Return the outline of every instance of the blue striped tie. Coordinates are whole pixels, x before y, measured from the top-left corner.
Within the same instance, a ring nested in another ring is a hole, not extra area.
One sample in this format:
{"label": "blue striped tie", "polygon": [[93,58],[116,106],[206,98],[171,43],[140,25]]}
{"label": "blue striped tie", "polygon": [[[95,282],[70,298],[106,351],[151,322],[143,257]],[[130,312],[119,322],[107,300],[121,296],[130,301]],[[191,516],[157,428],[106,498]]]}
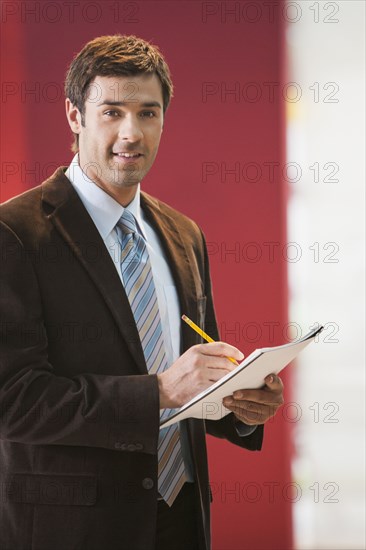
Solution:
{"label": "blue striped tie", "polygon": [[[168,367],[165,352],[159,311],[148,251],[144,239],[138,234],[135,217],[126,208],[116,227],[119,242],[122,250],[121,261],[121,271],[125,290],[131,306],[139,334],[149,374],[157,374],[162,372]],[[174,423],[171,427],[160,429],[158,447],[158,491],[170,507],[186,480],[178,425]],[[175,411],[171,409],[161,409],[160,418],[165,418]]]}

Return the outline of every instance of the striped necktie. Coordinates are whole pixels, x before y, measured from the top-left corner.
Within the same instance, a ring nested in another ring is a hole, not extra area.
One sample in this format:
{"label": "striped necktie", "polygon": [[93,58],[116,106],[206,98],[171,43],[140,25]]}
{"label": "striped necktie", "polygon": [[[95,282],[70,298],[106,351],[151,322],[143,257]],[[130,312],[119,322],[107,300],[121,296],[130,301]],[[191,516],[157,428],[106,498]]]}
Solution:
{"label": "striped necktie", "polygon": [[[138,232],[135,217],[126,208],[116,227],[118,239],[121,246],[121,272],[125,289],[138,330],[149,374],[157,374],[162,372],[168,367],[166,358],[161,324],[156,293],[148,251],[144,239]],[[178,425],[176,423],[171,426],[160,430],[158,445],[158,491],[168,505],[172,505],[181,488],[186,480]],[[175,411],[171,409],[161,409],[159,418],[164,419]]]}

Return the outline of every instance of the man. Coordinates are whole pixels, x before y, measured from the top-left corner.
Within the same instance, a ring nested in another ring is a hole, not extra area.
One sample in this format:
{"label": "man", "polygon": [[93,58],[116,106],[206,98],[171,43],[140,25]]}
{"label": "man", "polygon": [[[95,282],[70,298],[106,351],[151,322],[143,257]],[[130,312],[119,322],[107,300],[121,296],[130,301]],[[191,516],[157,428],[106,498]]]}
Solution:
{"label": "man", "polygon": [[140,190],[140,184],[155,160],[163,128],[164,118],[173,90],[168,67],[157,47],[133,36],[99,37],[87,44],[71,63],[65,83],[67,120],[74,135],[76,154],[69,167],[60,167],[45,183],[0,206],[2,277],[1,285],[2,347],[0,373],[0,428],[1,478],[0,547],[4,550],[118,550],[210,549],[210,496],[204,431],[252,451],[261,449],[263,425],[282,403],[282,384],[278,377],[270,375],[263,390],[242,391],[223,401],[232,412],[219,421],[187,420],[159,432],[159,421],[234,368],[228,356],[240,361],[243,357],[239,349],[222,342],[204,344],[188,326],[183,326],[179,318],[183,312],[215,338],[219,339],[212,298],[207,252],[203,234],[193,221]]}

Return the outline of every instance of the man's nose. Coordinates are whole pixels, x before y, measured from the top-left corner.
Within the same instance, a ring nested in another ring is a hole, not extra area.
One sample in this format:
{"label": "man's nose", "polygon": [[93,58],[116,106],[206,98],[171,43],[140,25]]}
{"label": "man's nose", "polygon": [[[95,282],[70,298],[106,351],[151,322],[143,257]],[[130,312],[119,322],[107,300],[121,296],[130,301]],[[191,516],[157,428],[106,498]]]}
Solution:
{"label": "man's nose", "polygon": [[136,142],[142,139],[143,135],[139,122],[135,116],[129,115],[131,116],[125,116],[121,122],[118,135],[119,139],[126,141]]}

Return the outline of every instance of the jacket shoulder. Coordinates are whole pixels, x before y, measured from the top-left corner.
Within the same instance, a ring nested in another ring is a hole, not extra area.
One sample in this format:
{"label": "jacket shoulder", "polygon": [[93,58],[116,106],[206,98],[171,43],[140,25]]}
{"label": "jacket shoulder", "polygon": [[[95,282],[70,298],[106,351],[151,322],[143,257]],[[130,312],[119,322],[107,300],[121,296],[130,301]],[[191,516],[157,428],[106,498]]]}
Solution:
{"label": "jacket shoulder", "polygon": [[29,190],[25,191],[18,195],[0,204],[0,219],[7,217],[12,214],[18,215],[24,212],[28,209],[33,207],[40,202],[42,193],[42,184]]}
{"label": "jacket shoulder", "polygon": [[35,228],[35,224],[40,223],[41,213],[41,207],[42,185],[36,187],[24,192],[19,195],[8,200],[0,205],[0,223],[3,227],[6,226],[21,238],[21,236],[26,230],[30,231]]}
{"label": "jacket shoulder", "polygon": [[47,210],[47,197],[58,192],[62,196],[69,194],[68,186],[62,185],[67,179],[63,172],[64,168],[60,166],[52,176],[39,185],[16,196],[8,200],[0,205],[0,223],[3,228],[9,227],[21,240],[30,238],[32,240],[35,235],[39,235],[43,228],[48,227],[49,223],[48,216],[52,209]]}
{"label": "jacket shoulder", "polygon": [[164,214],[174,220],[179,230],[184,232],[186,234],[188,233],[197,238],[201,239],[203,234],[201,229],[197,223],[186,215],[175,209],[166,203],[144,192],[141,193],[144,202],[154,207],[159,210]]}

